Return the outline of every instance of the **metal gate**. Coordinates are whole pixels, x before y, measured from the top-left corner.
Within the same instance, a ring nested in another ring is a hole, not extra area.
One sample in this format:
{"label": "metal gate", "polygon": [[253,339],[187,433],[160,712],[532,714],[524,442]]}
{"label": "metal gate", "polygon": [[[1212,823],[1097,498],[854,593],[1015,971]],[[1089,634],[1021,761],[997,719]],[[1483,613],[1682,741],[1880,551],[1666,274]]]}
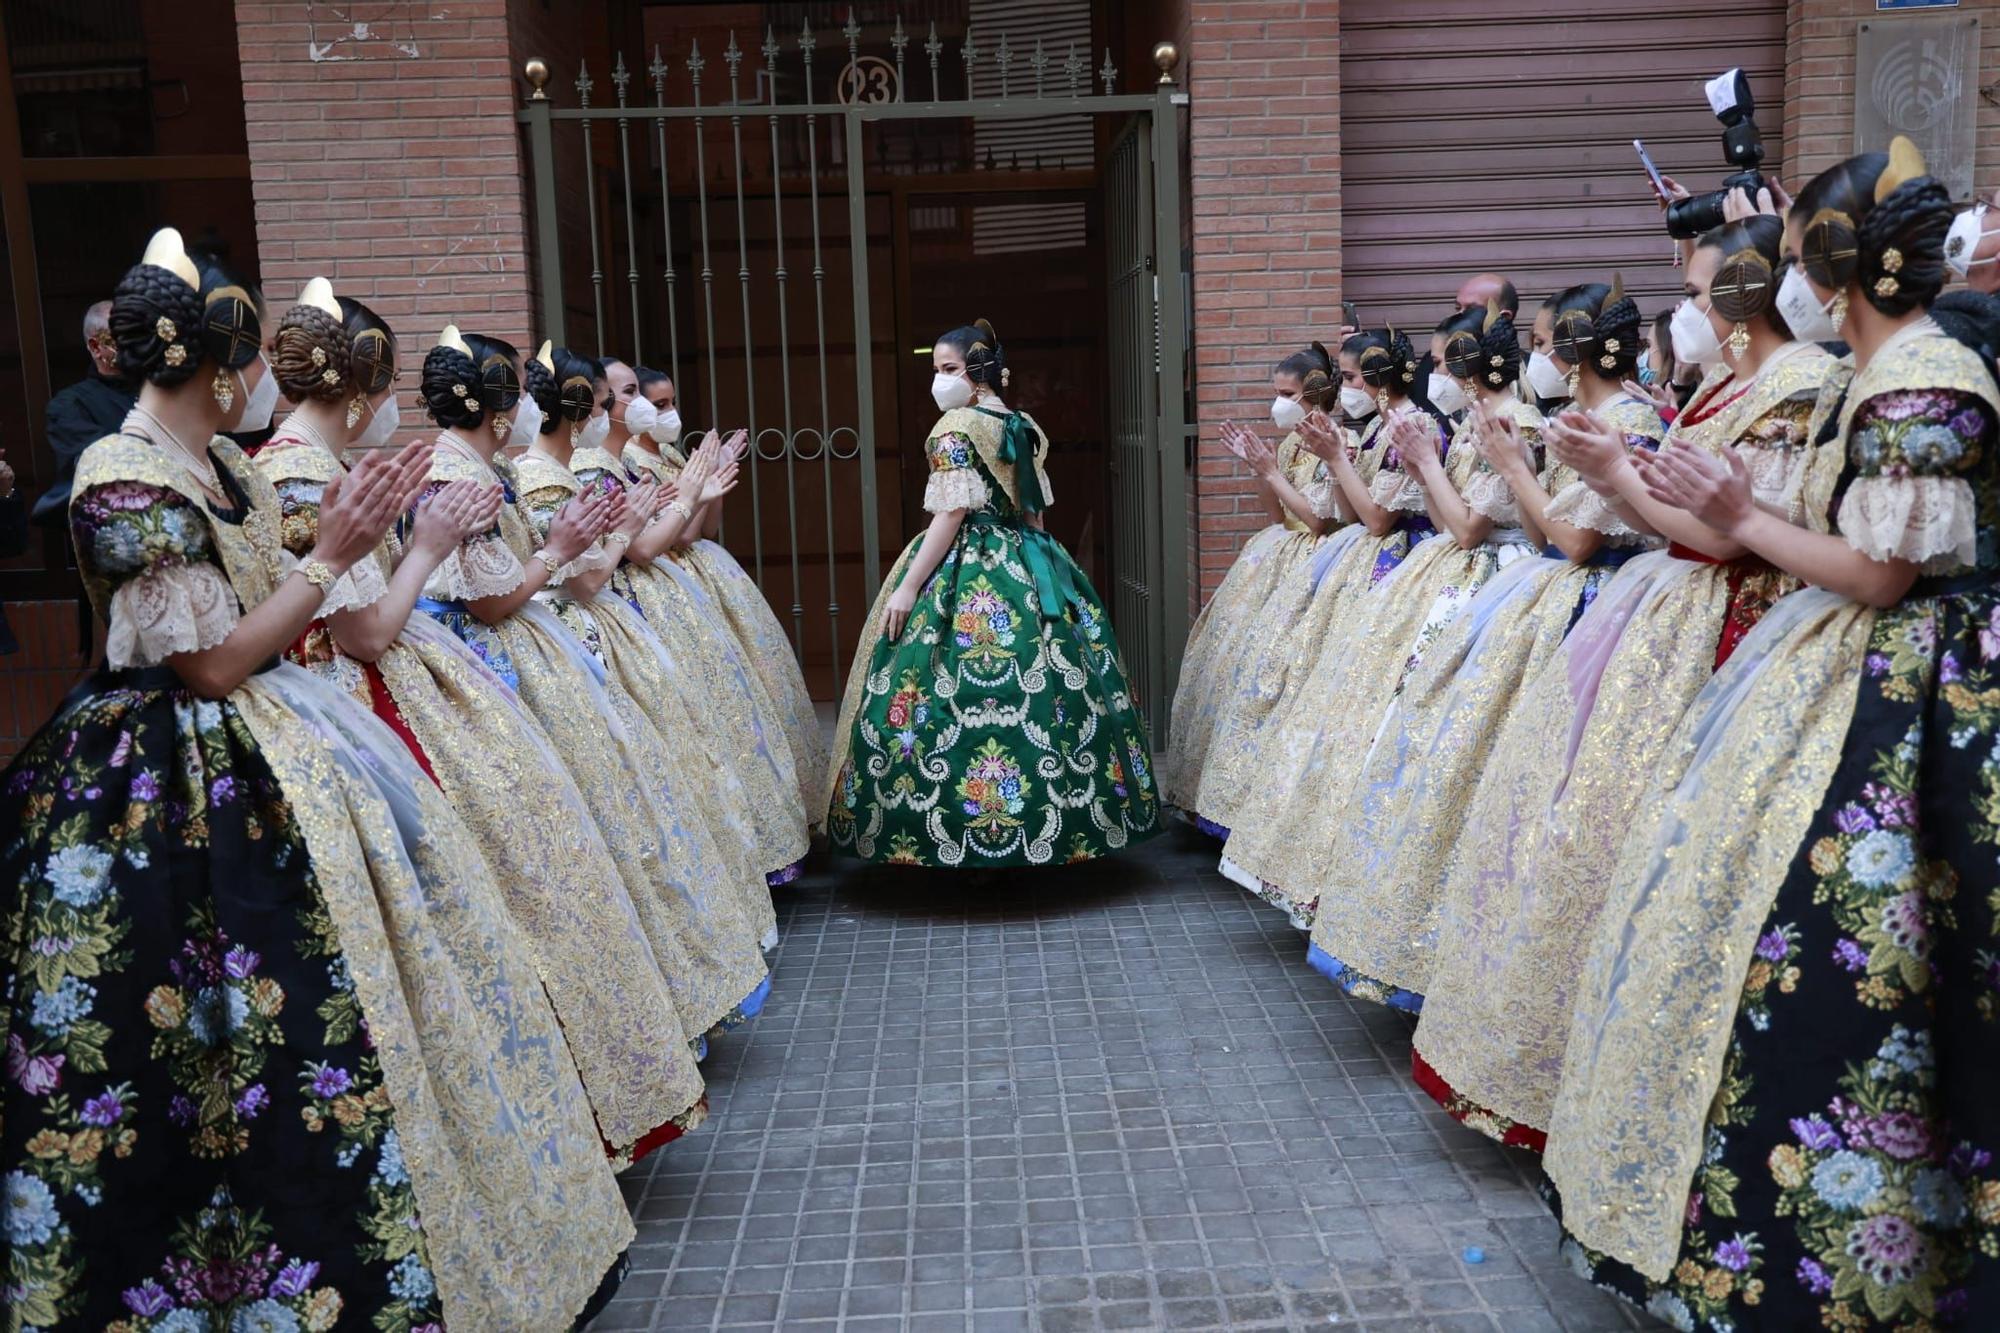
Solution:
{"label": "metal gate", "polygon": [[[611,105],[586,67],[574,71],[575,105],[557,105],[545,61],[526,63],[531,95],[516,114],[526,132],[541,337],[661,368],[673,377],[688,420],[749,429],[753,443],[727,541],[770,597],[821,697],[834,697],[884,570],[883,519],[915,529],[914,505],[883,494],[899,473],[877,466],[880,450],[919,449],[926,427],[907,385],[913,353],[924,353],[920,382],[929,385],[928,349],[887,345],[879,328],[899,323],[893,279],[913,263],[901,252],[918,229],[886,199],[972,199],[1022,183],[1067,191],[1093,181],[1109,302],[1101,342],[1109,388],[1101,431],[1111,478],[1107,543],[1113,613],[1139,693],[1161,740],[1185,631],[1185,291],[1177,261],[1182,226],[1180,94],[1171,82],[1177,52],[1162,44],[1154,92],[1120,95],[1108,50],[1096,70],[1075,43],[1052,52],[1035,33],[967,31],[949,55],[935,28],[918,41],[899,19],[865,28],[850,17],[833,61],[809,24],[784,40],[768,29],[753,54],[727,33],[717,70],[695,34],[674,58],[656,48],[640,85],[621,54],[610,71]],[[991,232],[1017,248],[1034,245],[1034,206],[967,206]]]}

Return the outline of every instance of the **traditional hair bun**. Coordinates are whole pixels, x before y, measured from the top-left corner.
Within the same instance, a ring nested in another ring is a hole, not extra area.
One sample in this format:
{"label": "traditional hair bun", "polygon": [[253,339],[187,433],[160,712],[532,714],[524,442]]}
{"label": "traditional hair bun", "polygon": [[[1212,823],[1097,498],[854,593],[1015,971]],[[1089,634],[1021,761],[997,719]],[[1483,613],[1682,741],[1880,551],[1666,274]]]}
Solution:
{"label": "traditional hair bun", "polygon": [[1856,276],[1869,303],[1884,314],[1895,316],[1930,304],[1944,287],[1947,276],[1943,247],[1955,212],[1947,188],[1933,177],[1922,176],[1900,182],[1867,212],[1856,231]]}
{"label": "traditional hair bun", "polygon": [[303,303],[290,308],[282,318],[273,341],[271,364],[279,388],[293,404],[305,401],[336,402],[352,396],[358,390],[353,383],[352,345],[344,324],[319,306]]}
{"label": "traditional hair bun", "polygon": [[1464,376],[1492,389],[1502,388],[1518,379],[1522,359],[1519,336],[1511,317],[1496,309],[1479,334],[1477,363],[1472,367],[1472,373]]}
{"label": "traditional hair bun", "polygon": [[477,426],[483,421],[484,411],[480,401],[480,376],[477,367],[466,352],[456,347],[440,344],[427,353],[421,370],[419,392],[433,421],[445,428],[468,428]]}
{"label": "traditional hair bun", "polygon": [[129,269],[114,290],[109,328],[117,347],[120,372],[125,378],[171,388],[192,379],[206,351],[201,337],[204,308],[200,293],[179,274],[146,262]]}

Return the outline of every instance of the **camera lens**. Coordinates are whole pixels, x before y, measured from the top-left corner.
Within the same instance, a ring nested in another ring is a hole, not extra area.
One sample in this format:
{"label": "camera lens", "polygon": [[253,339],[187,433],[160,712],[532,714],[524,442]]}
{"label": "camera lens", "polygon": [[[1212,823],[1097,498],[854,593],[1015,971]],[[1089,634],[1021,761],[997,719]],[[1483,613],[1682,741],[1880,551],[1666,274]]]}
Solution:
{"label": "camera lens", "polygon": [[1665,223],[1668,234],[1675,239],[1694,239],[1724,223],[1724,203],[1727,193],[1721,189],[1672,201],[1666,212]]}

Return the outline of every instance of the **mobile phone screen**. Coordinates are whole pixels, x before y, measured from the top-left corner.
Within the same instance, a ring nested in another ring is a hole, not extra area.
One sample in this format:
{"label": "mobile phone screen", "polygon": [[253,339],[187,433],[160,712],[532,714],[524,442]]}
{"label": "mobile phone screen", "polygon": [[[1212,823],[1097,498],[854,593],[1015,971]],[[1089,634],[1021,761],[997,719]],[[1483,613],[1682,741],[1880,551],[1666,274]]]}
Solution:
{"label": "mobile phone screen", "polygon": [[1668,197],[1668,191],[1662,178],[1651,158],[1642,140],[1634,139],[1632,143],[1644,169],[1658,198],[1664,202]]}

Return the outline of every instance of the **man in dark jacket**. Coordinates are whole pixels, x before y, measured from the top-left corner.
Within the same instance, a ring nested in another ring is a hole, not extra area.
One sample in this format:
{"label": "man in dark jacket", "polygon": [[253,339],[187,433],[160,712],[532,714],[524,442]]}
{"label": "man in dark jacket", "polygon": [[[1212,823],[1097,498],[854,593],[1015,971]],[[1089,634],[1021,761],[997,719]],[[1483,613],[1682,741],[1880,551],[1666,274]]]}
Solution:
{"label": "man in dark jacket", "polygon": [[55,473],[34,507],[33,520],[41,526],[60,529],[66,526],[66,512],[76,463],[82,452],[98,439],[116,432],[134,403],[137,391],[118,376],[116,347],[108,327],[111,302],[103,301],[91,306],[84,320],[84,337],[92,368],[86,378],[58,392],[47,406],[46,437],[55,462]]}

